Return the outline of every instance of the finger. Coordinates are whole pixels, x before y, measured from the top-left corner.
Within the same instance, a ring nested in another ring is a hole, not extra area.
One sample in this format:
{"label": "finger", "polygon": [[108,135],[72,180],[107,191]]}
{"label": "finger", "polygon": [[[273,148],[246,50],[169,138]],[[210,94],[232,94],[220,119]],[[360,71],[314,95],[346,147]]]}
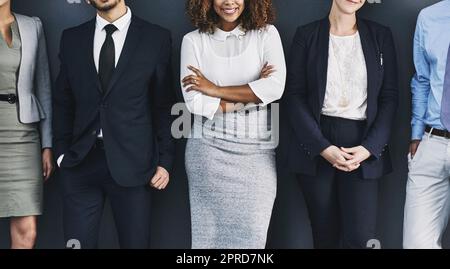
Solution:
{"label": "finger", "polygon": [[345,165],[347,161],[343,156],[339,156],[334,162],[334,164],[341,165],[345,166]]}
{"label": "finger", "polygon": [[169,178],[167,177],[166,177],[163,183],[160,187],[161,190],[165,189],[167,186],[169,182]]}
{"label": "finger", "polygon": [[261,77],[267,77],[271,74],[267,73],[263,73],[262,72]]}
{"label": "finger", "polygon": [[46,182],[50,177],[52,173],[53,168],[52,164],[48,163],[50,164],[47,164],[46,179],[45,178]]}
{"label": "finger", "polygon": [[360,164],[355,164],[357,165],[347,166],[348,171],[347,169],[347,172],[351,172],[357,170],[360,166]]}
{"label": "finger", "polygon": [[43,162],[43,166],[42,168],[43,170],[42,169],[43,173],[43,177],[46,178],[47,176],[47,161],[44,160]]}
{"label": "finger", "polygon": [[191,75],[186,77],[181,81],[184,83],[191,80],[195,80],[199,79],[199,77],[194,75]]}
{"label": "finger", "polygon": [[355,156],[351,154],[347,153],[343,151],[341,152],[343,157],[347,160],[351,160],[355,158]]}
{"label": "finger", "polygon": [[189,76],[185,76],[182,80],[182,82],[183,82],[193,77],[193,75],[187,75]]}
{"label": "finger", "polygon": [[342,164],[342,165],[349,166],[354,165],[361,162],[359,159],[360,158],[355,158],[350,160],[349,160]]}
{"label": "finger", "polygon": [[187,67],[197,75],[197,76],[202,77],[203,77],[202,73],[196,68],[192,66]]}
{"label": "finger", "polygon": [[161,188],[164,184],[166,180],[166,176],[161,176],[159,180],[154,184],[154,187],[157,189],[161,189]]}
{"label": "finger", "polygon": [[266,67],[267,69],[268,63],[269,62],[265,62],[265,64],[263,66],[261,70],[264,70]]}
{"label": "finger", "polygon": [[151,182],[152,185],[154,185],[159,181],[162,176],[160,173],[156,173],[153,177],[150,182]]}
{"label": "finger", "polygon": [[161,188],[162,189],[166,189],[166,188],[168,185],[170,181],[170,180],[171,179],[167,178],[164,184]]}
{"label": "finger", "polygon": [[337,165],[333,167],[335,167],[335,168],[341,171],[348,172],[349,170],[349,168],[347,166]]}
{"label": "finger", "polygon": [[411,157],[413,158],[417,151],[417,147],[415,146],[411,146],[410,149]]}
{"label": "finger", "polygon": [[199,90],[195,87],[193,86],[191,87],[187,89],[186,88],[186,92],[197,91]]}
{"label": "finger", "polygon": [[183,87],[186,87],[190,85],[194,85],[197,86],[198,84],[198,80],[194,79],[190,79],[192,80],[189,80],[185,82],[184,81]]}
{"label": "finger", "polygon": [[267,67],[263,69],[262,72],[263,73],[272,73],[273,71],[273,69],[271,68]]}
{"label": "finger", "polygon": [[354,153],[358,152],[358,148],[356,147],[351,148],[347,148],[341,147],[341,150],[345,152],[350,154],[354,154]]}

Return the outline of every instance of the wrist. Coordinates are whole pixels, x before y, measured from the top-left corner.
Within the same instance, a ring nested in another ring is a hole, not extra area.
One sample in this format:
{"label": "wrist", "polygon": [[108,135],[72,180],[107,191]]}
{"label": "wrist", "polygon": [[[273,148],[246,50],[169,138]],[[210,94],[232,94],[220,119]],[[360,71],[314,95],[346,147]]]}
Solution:
{"label": "wrist", "polygon": [[220,86],[218,86],[214,84],[213,89],[212,87],[213,92],[213,96],[211,97],[215,97],[218,98],[223,99],[223,88]]}

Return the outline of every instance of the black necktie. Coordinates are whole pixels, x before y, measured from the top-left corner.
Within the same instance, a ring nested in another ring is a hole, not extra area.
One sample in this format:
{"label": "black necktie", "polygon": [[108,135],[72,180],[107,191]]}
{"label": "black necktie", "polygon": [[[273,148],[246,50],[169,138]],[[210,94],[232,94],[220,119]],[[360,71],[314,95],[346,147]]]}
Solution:
{"label": "black necktie", "polygon": [[99,61],[99,67],[98,74],[102,89],[103,92],[105,92],[109,84],[110,80],[115,68],[115,48],[114,41],[112,37],[113,33],[118,30],[114,25],[110,24],[104,27],[106,34],[106,38],[103,45],[101,49]]}

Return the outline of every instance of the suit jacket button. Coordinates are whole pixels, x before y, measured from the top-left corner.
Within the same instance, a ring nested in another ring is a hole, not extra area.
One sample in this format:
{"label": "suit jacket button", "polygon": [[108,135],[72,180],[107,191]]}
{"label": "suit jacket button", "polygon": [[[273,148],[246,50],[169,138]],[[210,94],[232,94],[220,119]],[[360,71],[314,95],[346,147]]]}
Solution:
{"label": "suit jacket button", "polygon": [[95,129],[92,133],[93,136],[97,135],[97,131]]}

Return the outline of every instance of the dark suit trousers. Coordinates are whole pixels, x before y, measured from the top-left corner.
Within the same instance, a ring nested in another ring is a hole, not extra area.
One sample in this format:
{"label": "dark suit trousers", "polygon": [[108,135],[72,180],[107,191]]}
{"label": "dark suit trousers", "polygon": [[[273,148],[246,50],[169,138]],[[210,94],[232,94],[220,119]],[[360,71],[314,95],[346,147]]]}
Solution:
{"label": "dark suit trousers", "polygon": [[134,187],[131,188],[118,185],[111,176],[107,163],[103,146],[98,142],[79,166],[72,168],[61,168],[60,174],[63,196],[64,212],[63,216],[64,220],[64,236],[66,241],[73,239],[79,240],[82,249],[90,249],[98,247],[98,243],[99,229],[105,200],[106,196],[110,201],[118,233],[120,246],[122,248],[149,248],[150,222],[150,206],[151,200],[150,187],[146,186]]}
{"label": "dark suit trousers", "polygon": [[[369,240],[376,239],[376,223],[378,188],[378,181],[362,179],[361,169],[348,173],[333,168],[331,164],[321,157],[318,157],[317,176],[312,176],[297,175],[303,191],[309,213],[313,234],[314,248],[365,248]],[[323,135],[334,145],[341,147],[353,147],[361,144],[365,127],[365,121],[358,121],[322,116],[321,127]]]}

